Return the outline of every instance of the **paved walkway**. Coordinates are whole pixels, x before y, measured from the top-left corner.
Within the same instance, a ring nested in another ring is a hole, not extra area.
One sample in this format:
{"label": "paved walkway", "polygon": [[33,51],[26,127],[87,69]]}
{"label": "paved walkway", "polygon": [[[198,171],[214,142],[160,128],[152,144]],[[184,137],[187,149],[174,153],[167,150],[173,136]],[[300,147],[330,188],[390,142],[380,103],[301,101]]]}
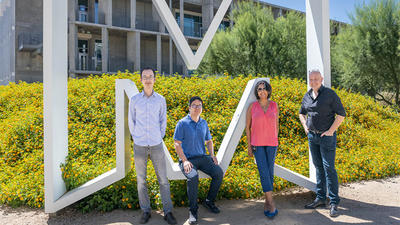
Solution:
{"label": "paved walkway", "polygon": [[[273,220],[267,219],[263,214],[263,200],[226,200],[218,201],[217,204],[221,209],[221,213],[217,215],[212,214],[208,212],[201,206],[199,212],[199,224],[250,225],[260,225],[264,224],[279,225],[311,225],[348,224],[400,224],[400,176],[392,178],[349,184],[340,186],[340,194],[342,198],[340,208],[341,215],[336,218],[330,218],[328,209],[307,210],[302,208],[305,204],[313,200],[314,194],[302,188],[295,188],[284,192],[276,193],[274,197],[276,203],[279,210],[279,215]],[[141,214],[140,210],[116,210],[106,213],[93,212],[87,214],[83,214],[70,208],[65,209],[55,214],[48,215],[41,210],[22,208],[13,209],[5,206],[0,206],[0,224],[19,224],[45,224],[58,225],[65,224],[104,225],[108,224],[137,225]],[[173,212],[178,220],[178,224],[187,224],[188,209],[182,207],[175,208]],[[165,225],[161,212],[153,212],[152,217],[148,224]]]}

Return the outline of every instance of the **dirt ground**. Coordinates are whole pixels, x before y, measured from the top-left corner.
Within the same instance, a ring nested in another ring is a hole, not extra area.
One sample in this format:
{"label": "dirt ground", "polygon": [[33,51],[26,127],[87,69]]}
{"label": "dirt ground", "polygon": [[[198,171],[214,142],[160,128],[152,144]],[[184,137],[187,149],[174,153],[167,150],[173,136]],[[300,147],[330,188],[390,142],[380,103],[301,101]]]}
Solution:
{"label": "dirt ground", "polygon": [[[263,214],[263,200],[222,200],[215,203],[221,208],[221,213],[216,215],[207,212],[201,205],[199,211],[199,224],[245,225],[249,224],[262,225],[260,224],[289,225],[299,225],[358,224],[400,224],[400,176],[381,180],[368,181],[342,185],[340,188],[340,195],[342,199],[339,207],[341,215],[336,218],[330,218],[328,209],[308,210],[303,208],[306,203],[308,203],[314,199],[314,194],[307,190],[298,187],[283,192],[275,193],[274,197],[279,213],[274,220],[267,219]],[[67,224],[104,225],[108,224],[133,225],[139,224],[139,220],[141,214],[140,210],[116,210],[106,213],[94,212],[83,214],[71,208],[64,209],[54,214],[45,214],[43,210],[24,208],[12,208],[5,206],[0,206],[0,225],[46,224],[55,225]],[[178,221],[178,224],[187,224],[188,208],[181,207],[174,208],[173,212]],[[152,216],[148,224],[161,225],[168,224],[163,220],[162,212],[157,211],[153,211]]]}

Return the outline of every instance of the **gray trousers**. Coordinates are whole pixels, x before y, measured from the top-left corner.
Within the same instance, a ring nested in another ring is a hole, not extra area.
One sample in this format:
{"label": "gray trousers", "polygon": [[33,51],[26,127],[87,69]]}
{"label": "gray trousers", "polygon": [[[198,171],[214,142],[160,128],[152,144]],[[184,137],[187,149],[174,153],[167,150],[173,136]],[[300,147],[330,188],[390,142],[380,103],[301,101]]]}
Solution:
{"label": "gray trousers", "polygon": [[156,173],[160,188],[161,198],[162,198],[163,210],[165,214],[171,211],[173,207],[172,204],[170,192],[170,187],[166,172],[166,165],[165,156],[162,143],[158,145],[154,146],[142,146],[134,145],[134,156],[135,166],[137,177],[137,183],[139,202],[141,208],[143,212],[150,212],[151,210],[150,199],[149,201],[148,191],[146,179],[147,175],[147,163],[149,155],[153,165]]}

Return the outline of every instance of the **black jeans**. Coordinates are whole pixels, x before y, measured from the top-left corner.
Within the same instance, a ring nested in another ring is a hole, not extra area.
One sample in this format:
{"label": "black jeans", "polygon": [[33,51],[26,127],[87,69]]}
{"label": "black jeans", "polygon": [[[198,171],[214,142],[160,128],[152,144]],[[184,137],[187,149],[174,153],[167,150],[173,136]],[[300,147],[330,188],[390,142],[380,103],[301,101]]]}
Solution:
{"label": "black jeans", "polygon": [[187,190],[190,210],[193,212],[197,212],[198,208],[197,200],[198,196],[198,187],[199,179],[198,170],[199,170],[210,176],[212,179],[210,187],[208,194],[207,199],[211,201],[214,201],[216,197],[222,182],[223,176],[223,172],[220,166],[214,164],[213,159],[207,155],[203,155],[205,156],[200,156],[188,159],[188,161],[192,163],[193,167],[189,173],[185,173],[182,161],[179,162],[179,166],[181,170],[187,179]]}

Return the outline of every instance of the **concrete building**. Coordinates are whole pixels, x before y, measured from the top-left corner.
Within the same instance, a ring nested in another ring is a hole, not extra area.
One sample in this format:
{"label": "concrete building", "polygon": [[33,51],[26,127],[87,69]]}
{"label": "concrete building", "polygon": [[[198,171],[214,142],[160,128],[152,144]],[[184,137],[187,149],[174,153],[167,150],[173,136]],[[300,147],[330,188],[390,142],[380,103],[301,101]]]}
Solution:
{"label": "concrete building", "polygon": [[[90,74],[115,73],[119,70],[137,71],[145,67],[153,67],[162,74],[172,74],[177,73],[186,75],[191,72],[186,69],[182,59],[153,5],[151,0],[68,0],[69,8],[68,40],[69,76],[78,77]],[[29,0],[29,4],[23,0],[0,0],[0,62],[0,85],[5,85],[11,82],[25,81],[29,82],[42,81],[42,62],[43,0]],[[166,0],[169,7],[193,51],[195,52],[222,0]],[[271,7],[275,17],[285,15],[290,9],[264,3],[266,7]],[[226,17],[221,24],[221,28],[232,26],[233,22]]]}
{"label": "concrete building", "polygon": [[0,85],[5,85],[9,83],[21,80],[29,82],[37,81],[41,81],[43,76],[42,69],[42,29],[43,24],[42,15],[43,9],[42,1],[31,1],[26,5],[26,1],[16,0],[0,0],[0,81]]}

